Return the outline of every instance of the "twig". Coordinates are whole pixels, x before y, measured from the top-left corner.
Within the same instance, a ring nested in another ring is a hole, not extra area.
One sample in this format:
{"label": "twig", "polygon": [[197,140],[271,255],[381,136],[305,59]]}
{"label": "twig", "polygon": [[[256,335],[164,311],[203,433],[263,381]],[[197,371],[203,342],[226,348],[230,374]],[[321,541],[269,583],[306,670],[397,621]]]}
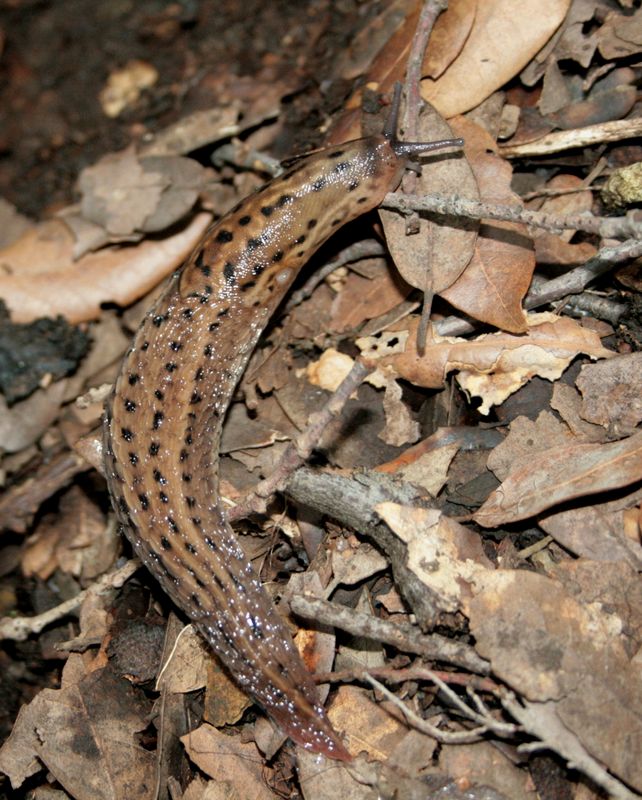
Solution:
{"label": "twig", "polygon": [[598,786],[602,788],[615,800],[639,800],[639,795],[633,793],[618,780],[607,772],[588,752],[576,736],[561,721],[557,715],[554,702],[538,703],[518,700],[514,693],[508,690],[502,690],[499,695],[503,706],[522,726],[524,730],[537,738],[539,742],[522,745],[517,749],[529,751],[545,748],[557,753],[567,762],[569,767],[578,770],[588,777]]}
{"label": "twig", "polygon": [[266,499],[283,487],[288,477],[307,460],[319,442],[328,424],[341,412],[347,401],[363,380],[373,370],[362,362],[356,361],[351,370],[335,392],[320,411],[310,416],[310,422],[306,428],[286,449],[269,478],[258,483],[252,493],[246,496],[242,502],[227,512],[228,521],[233,521],[245,517],[254,512],[264,512],[266,507]]}
{"label": "twig", "polygon": [[284,308],[284,313],[287,313],[306,299],[311,296],[315,288],[330,274],[343,265],[358,260],[382,255],[387,252],[382,243],[374,239],[367,239],[355,243],[345,248],[324,266],[314,272],[301,288],[292,293]]}
{"label": "twig", "polygon": [[500,147],[499,153],[504,158],[534,156],[558,153],[565,150],[596,145],[602,145],[607,142],[614,142],[642,135],[642,117],[611,121],[569,130],[550,133],[532,142],[514,145],[508,144]]}
{"label": "twig", "polygon": [[306,619],[333,626],[356,636],[361,636],[396,647],[399,651],[414,653],[428,659],[454,664],[486,676],[489,671],[489,665],[467,644],[456,642],[438,634],[424,635],[413,625],[391,623],[333,603],[308,596],[296,595],[289,600],[290,608],[298,615]]}
{"label": "twig", "polygon": [[431,680],[431,674],[438,675],[446,684],[473,688],[478,691],[495,693],[500,687],[496,682],[489,678],[467,673],[451,672],[430,670],[423,666],[416,664],[410,667],[402,668],[390,666],[375,668],[359,668],[340,670],[332,672],[318,672],[313,675],[314,679],[318,684],[352,682],[356,680],[363,680],[365,671],[376,678],[383,679],[390,683],[401,683],[411,681]]}
{"label": "twig", "polygon": [[474,219],[489,219],[519,222],[556,233],[566,230],[575,230],[598,235],[604,239],[613,238],[642,239],[642,222],[632,214],[620,217],[597,217],[589,213],[573,215],[559,215],[525,209],[519,206],[486,203],[459,197],[452,197],[436,194],[421,196],[388,193],[382,203],[382,207],[397,210],[402,213],[413,211],[425,211],[446,216],[456,216]]}
{"label": "twig", "polygon": [[7,639],[18,641],[25,641],[30,635],[39,633],[48,625],[76,611],[81,605],[88,594],[95,594],[99,595],[120,587],[140,568],[140,561],[133,559],[115,571],[105,574],[93,584],[73,597],[57,606],[33,617],[5,617],[0,620],[0,640]]}
{"label": "twig", "polygon": [[373,687],[379,691],[403,713],[407,720],[412,726],[442,743],[455,744],[472,743],[480,740],[486,732],[491,731],[503,737],[513,736],[520,731],[519,727],[513,724],[499,722],[489,715],[476,712],[463,702],[438,676],[433,673],[430,678],[466,718],[478,724],[478,727],[468,731],[443,731],[420,717],[387,688],[368,673],[364,673],[364,677]]}

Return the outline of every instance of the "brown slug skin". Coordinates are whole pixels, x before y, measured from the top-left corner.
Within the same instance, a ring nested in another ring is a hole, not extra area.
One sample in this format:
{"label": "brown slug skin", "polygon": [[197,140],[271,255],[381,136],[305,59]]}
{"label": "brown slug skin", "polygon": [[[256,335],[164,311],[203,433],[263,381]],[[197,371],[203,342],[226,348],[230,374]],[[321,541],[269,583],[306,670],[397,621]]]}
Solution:
{"label": "brown slug skin", "polygon": [[[294,167],[239,204],[234,210],[208,229],[202,241],[145,318],[125,358],[105,413],[104,436],[107,481],[118,518],[136,553],[174,602],[187,614],[243,689],[253,696],[293,740],[312,751],[343,760],[352,759],[331,726],[317,698],[315,686],[294,645],[289,632],[227,522],[218,497],[218,449],[223,419],[238,381],[261,332],[301,268],[320,245],[342,224],[377,206],[398,183],[412,145],[396,144],[391,135],[381,135],[322,150],[298,161]],[[437,149],[438,142],[420,149]]]}

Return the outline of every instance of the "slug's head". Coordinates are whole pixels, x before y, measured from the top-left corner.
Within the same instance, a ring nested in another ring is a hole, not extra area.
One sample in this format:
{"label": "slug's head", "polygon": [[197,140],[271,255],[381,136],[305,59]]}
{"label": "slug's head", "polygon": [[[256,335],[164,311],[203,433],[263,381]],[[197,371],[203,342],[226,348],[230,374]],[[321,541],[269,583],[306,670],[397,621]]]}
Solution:
{"label": "slug's head", "polygon": [[451,147],[461,148],[464,144],[464,140],[460,138],[455,138],[426,142],[404,142],[397,139],[397,129],[400,110],[401,96],[401,85],[398,81],[394,86],[394,91],[390,111],[383,130],[383,136],[388,142],[392,150],[398,158],[403,159],[411,155],[426,153]]}

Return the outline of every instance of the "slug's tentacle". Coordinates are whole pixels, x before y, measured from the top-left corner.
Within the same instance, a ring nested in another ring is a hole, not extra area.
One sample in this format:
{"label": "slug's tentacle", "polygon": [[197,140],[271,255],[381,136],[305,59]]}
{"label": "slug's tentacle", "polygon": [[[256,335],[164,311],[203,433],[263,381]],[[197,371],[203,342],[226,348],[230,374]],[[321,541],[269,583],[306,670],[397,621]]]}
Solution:
{"label": "slug's tentacle", "polygon": [[[250,196],[210,229],[143,322],[126,357],[105,412],[104,431],[107,481],[117,516],[136,553],[175,603],[188,615],[241,686],[258,701],[292,739],[309,749],[342,760],[352,758],[327,720],[311,678],[293,644],[287,628],[226,521],[218,496],[218,449],[223,419],[238,381],[261,332],[301,268],[320,245],[342,224],[379,205],[386,193],[397,186],[405,166],[405,154],[458,145],[459,139],[421,145],[396,142],[392,135],[385,134],[325,149],[298,161],[295,167]],[[397,103],[392,112],[392,130],[396,128]]]}

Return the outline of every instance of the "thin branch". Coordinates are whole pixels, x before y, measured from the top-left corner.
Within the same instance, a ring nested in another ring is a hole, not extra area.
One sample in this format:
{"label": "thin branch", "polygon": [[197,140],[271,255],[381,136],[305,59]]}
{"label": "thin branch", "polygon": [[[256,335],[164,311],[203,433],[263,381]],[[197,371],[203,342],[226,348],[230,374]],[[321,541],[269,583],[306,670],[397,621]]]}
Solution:
{"label": "thin branch", "polygon": [[407,624],[392,623],[333,603],[308,596],[296,595],[289,599],[289,604],[293,612],[303,618],[338,628],[353,635],[392,645],[402,652],[414,653],[428,659],[456,665],[484,675],[489,673],[489,664],[478,655],[472,647],[464,643],[454,641],[438,634],[424,635],[417,627]]}
{"label": "thin branch", "polygon": [[433,194],[422,196],[389,193],[383,200],[382,207],[405,213],[413,211],[424,211],[447,216],[455,216],[483,220],[489,219],[519,222],[556,233],[566,230],[581,231],[597,235],[605,239],[612,238],[642,239],[642,222],[632,214],[620,217],[597,217],[588,213],[572,215],[560,215],[525,209],[519,206],[487,203],[464,198]]}
{"label": "thin branch", "polygon": [[63,603],[38,615],[31,617],[7,617],[0,619],[0,640],[7,639],[18,641],[25,641],[30,635],[40,633],[46,626],[63,618],[74,612],[81,606],[87,595],[92,594],[100,595],[104,593],[120,587],[140,568],[140,562],[136,559],[132,559],[118,569],[104,575],[89,587]]}
{"label": "thin branch", "polygon": [[329,423],[340,414],[349,398],[372,369],[360,361],[356,361],[351,370],[331,397],[320,411],[310,416],[308,425],[303,432],[290,443],[269,477],[258,483],[251,494],[247,495],[241,503],[226,512],[229,521],[241,519],[255,512],[264,512],[266,507],[266,499],[282,488],[290,475],[305,463],[320,440]]}

